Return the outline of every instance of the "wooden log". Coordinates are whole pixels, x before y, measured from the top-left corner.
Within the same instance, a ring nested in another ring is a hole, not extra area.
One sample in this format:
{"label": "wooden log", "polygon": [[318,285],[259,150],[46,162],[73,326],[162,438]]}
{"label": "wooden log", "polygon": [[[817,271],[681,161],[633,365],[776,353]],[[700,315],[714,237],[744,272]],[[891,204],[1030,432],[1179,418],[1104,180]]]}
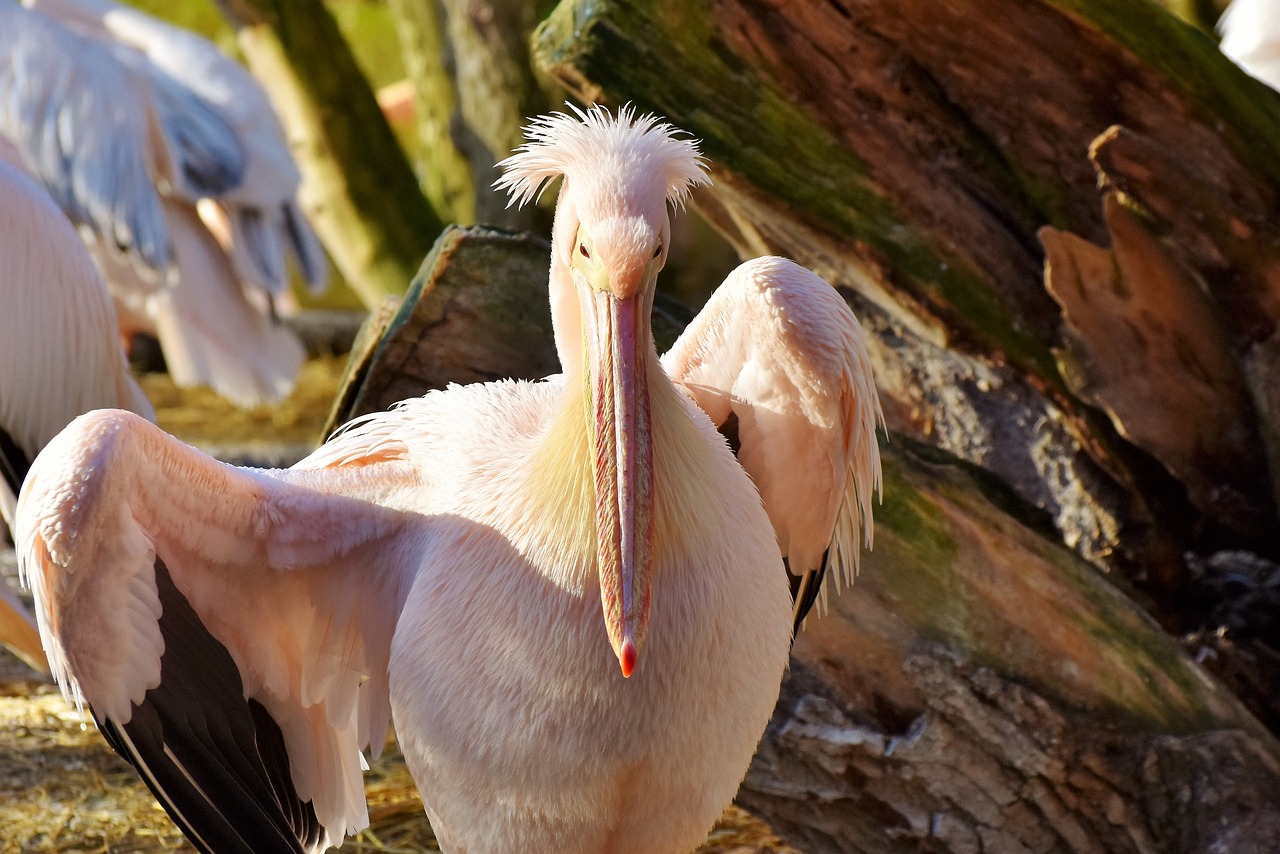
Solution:
{"label": "wooden log", "polygon": [[1103,199],[1112,248],[1105,250],[1072,234],[1047,227],[1040,234],[1047,253],[1046,287],[1064,309],[1065,350],[1071,353],[1072,367],[1063,374],[1078,396],[1106,410],[1121,435],[1153,455],[1188,487],[1192,503],[1245,536],[1266,526],[1275,514],[1267,471],[1256,462],[1266,456],[1258,431],[1246,380],[1229,335],[1200,284],[1169,258],[1157,239],[1125,205],[1119,192],[1111,191]]}
{"label": "wooden log", "polygon": [[476,202],[476,222],[511,228],[532,228],[546,215],[535,206],[513,207],[503,195],[492,192],[496,163],[508,155],[522,142],[522,130],[527,117],[546,111],[553,101],[543,92],[530,61],[528,37],[537,19],[536,5],[523,0],[439,0],[445,12],[444,18],[450,42],[457,107],[453,124],[457,142],[470,166]]}
{"label": "wooden log", "polygon": [[408,81],[412,87],[415,126],[418,140],[418,161],[416,169],[423,191],[444,222],[475,222],[476,200],[469,163],[454,141],[451,131],[457,104],[454,82],[449,70],[453,61],[451,44],[445,32],[444,12],[437,0],[389,0],[388,6],[395,20]]}
{"label": "wooden log", "polygon": [[887,443],[885,499],[877,514],[876,544],[853,588],[832,600],[832,613],[808,624],[798,639],[783,695],[738,801],[764,817],[785,840],[806,852],[993,851],[1151,852],[1268,851],[1280,829],[1280,755],[1276,741],[1227,690],[1189,661],[1173,640],[1091,568],[1047,537],[1045,528],[1007,515],[1007,497],[964,466],[895,436]]}
{"label": "wooden log", "polygon": [[435,243],[393,316],[385,310],[367,324],[359,339],[368,342],[350,363],[340,410],[335,410],[330,426],[335,427],[357,415],[384,410],[396,402],[456,383],[487,381],[508,376],[532,380],[559,371],[550,333],[550,313],[546,290],[549,247],[539,241],[488,228],[448,228]]}

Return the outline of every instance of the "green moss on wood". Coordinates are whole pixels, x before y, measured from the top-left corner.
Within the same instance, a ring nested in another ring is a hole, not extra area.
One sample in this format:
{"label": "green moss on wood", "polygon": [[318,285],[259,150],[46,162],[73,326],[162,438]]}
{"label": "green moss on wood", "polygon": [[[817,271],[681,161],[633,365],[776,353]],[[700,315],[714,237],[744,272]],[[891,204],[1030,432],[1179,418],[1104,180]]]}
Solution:
{"label": "green moss on wood", "polygon": [[[713,165],[742,176],[812,228],[844,242],[865,244],[881,257],[897,285],[947,318],[960,337],[1004,353],[1021,367],[1057,385],[1056,366],[1046,345],[1020,324],[1014,311],[1001,299],[986,276],[958,254],[946,251],[905,217],[870,179],[868,167],[828,130],[790,101],[768,78],[739,62],[718,36],[713,9],[703,0],[665,0],[652,4],[634,4],[617,0],[565,0],[535,34],[535,58],[554,75],[589,97],[634,104],[663,115],[698,138]],[[1052,198],[1044,187],[1031,186],[1034,194],[1016,190],[1032,207]],[[1000,157],[994,148],[986,154],[993,165]],[[1023,180],[1009,172],[1011,183]]]}
{"label": "green moss on wood", "polygon": [[440,231],[441,223],[419,189],[415,175],[333,17],[318,0],[223,0],[238,23],[241,47],[289,129],[297,158],[316,203],[307,205],[313,224],[348,282],[370,308],[387,295],[402,294],[432,236]]}
{"label": "green moss on wood", "polygon": [[1054,540],[1025,525],[996,505],[968,468],[935,452],[919,457],[904,438],[895,436],[884,449],[885,501],[876,510],[877,545],[858,584],[874,587],[893,612],[921,637],[940,642],[1007,677],[1030,684],[1064,708],[1098,712],[1171,733],[1186,733],[1230,725],[1262,730],[1231,696],[1189,662],[1177,643],[1088,564]]}
{"label": "green moss on wood", "polygon": [[1082,24],[1105,33],[1135,56],[1141,64],[1164,75],[1173,91],[1180,93],[1194,114],[1208,127],[1221,127],[1232,149],[1248,167],[1280,184],[1280,94],[1245,73],[1219,51],[1216,41],[1204,31],[1191,25],[1153,3],[1136,0],[1044,0],[1079,19]]}

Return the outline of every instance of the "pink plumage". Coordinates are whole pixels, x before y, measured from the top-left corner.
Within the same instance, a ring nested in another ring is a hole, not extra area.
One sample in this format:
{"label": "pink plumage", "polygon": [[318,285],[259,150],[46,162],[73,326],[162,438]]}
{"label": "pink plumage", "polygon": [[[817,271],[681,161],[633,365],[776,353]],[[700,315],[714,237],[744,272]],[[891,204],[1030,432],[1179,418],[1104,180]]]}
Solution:
{"label": "pink plumage", "polygon": [[[669,207],[707,178],[695,144],[655,118],[595,109],[535,121],[529,144],[506,162],[508,188],[521,200],[562,174],[548,280],[563,373],[540,382],[499,382],[449,388],[357,420],[290,471],[249,471],[223,466],[133,416],[104,411],[77,420],[38,461],[19,501],[19,549],[41,608],[41,629],[58,680],[70,697],[83,699],[129,749],[184,827],[207,850],[252,850],[249,834],[295,833],[299,851],[320,848],[367,824],[359,750],[379,747],[390,717],[444,851],[676,854],[696,847],[734,795],[773,708],[789,652],[794,616],[783,556],[801,576],[822,572],[824,550],[848,574],[863,537],[870,540],[870,495],[880,476],[874,431],[880,413],[860,328],[837,294],[814,275],[778,258],[744,264],[663,363],[653,348],[648,310],[670,236]],[[173,705],[203,716],[224,711],[209,700],[186,699],[180,652],[205,631],[223,648],[244,692],[278,726],[284,752],[262,757],[293,789],[246,796],[238,780],[200,777],[218,762],[165,766],[215,749],[206,738],[228,726],[191,727],[178,718],[160,739],[149,722]],[[195,615],[179,629],[156,619],[157,606],[182,609],[166,578]],[[740,464],[715,428],[731,412],[739,418]]]}

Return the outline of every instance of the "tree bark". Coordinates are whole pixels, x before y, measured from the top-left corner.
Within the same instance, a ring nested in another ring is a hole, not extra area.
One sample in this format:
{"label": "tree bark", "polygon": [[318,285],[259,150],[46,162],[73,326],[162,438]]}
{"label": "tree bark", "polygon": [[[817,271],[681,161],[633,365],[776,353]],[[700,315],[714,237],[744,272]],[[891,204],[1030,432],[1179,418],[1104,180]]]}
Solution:
{"label": "tree bark", "polygon": [[1190,662],[1172,639],[1088,566],[1048,537],[1053,531],[1008,517],[1002,496],[971,471],[894,435],[887,444],[885,502],[878,510],[876,545],[854,587],[833,600],[831,614],[809,624],[798,639],[778,707],[739,796],[739,803],[763,816],[784,839],[806,852],[992,851],[1073,852],[1267,852],[1280,835],[1280,746],[1226,689]]}
{"label": "tree bark", "polygon": [[448,222],[471,223],[476,222],[476,195],[467,158],[454,141],[451,129],[456,120],[457,96],[454,83],[453,50],[445,31],[444,9],[438,0],[390,0],[389,6],[395,19],[408,78],[413,86],[413,100],[420,155],[416,168],[423,190],[442,220]]}
{"label": "tree bark", "polygon": [[522,129],[527,117],[546,111],[551,102],[535,77],[529,50],[529,37],[537,21],[537,4],[522,0],[442,0],[454,71],[458,112],[455,139],[471,166],[476,198],[475,222],[514,228],[535,227],[539,216],[537,206],[509,207],[506,199],[491,191],[496,163],[510,154],[522,141]]}
{"label": "tree bark", "polygon": [[219,0],[219,5],[237,30],[240,44],[251,70],[263,85],[285,125],[304,178],[301,202],[340,272],[367,305],[375,306],[384,295],[402,294],[441,223],[418,188],[413,172],[333,19],[320,0]]}

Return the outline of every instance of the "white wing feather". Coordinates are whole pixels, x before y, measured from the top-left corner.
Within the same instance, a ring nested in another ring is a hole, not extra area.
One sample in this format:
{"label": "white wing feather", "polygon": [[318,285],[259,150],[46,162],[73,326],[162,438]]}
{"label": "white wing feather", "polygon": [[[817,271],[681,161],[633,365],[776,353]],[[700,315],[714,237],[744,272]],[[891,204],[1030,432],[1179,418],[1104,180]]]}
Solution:
{"label": "white wing feather", "polygon": [[835,571],[836,583],[850,583],[857,569],[862,545],[872,546],[872,492],[881,486],[880,454],[874,431],[883,418],[862,330],[844,300],[818,275],[783,258],[768,257],[746,262],[732,272],[662,360],[669,376],[686,390],[719,427],[736,415],[740,463],[753,479],[778,536],[780,549],[796,575],[820,569],[824,558]]}
{"label": "white wing feather", "polygon": [[281,125],[264,91],[248,71],[206,39],[111,0],[26,0],[26,4],[58,19],[79,24],[146,57],[147,63],[205,102],[214,105],[231,126],[245,158],[244,169],[236,182],[219,192],[200,195],[217,197],[231,221],[235,236],[229,247],[235,271],[243,280],[278,296],[287,285],[286,246],[298,261],[304,278],[314,290],[322,289],[327,278],[327,260],[296,200],[301,178]]}
{"label": "white wing feather", "polygon": [[[11,163],[12,152],[0,151],[0,299],[5,304],[0,313],[0,426],[29,462],[74,417],[92,409],[107,407],[128,408],[149,418],[154,416],[150,404],[130,375],[119,341],[116,316],[107,289],[72,225],[39,185]],[[32,618],[7,588],[0,582],[0,640],[37,668],[48,669]],[[0,515],[12,528],[17,500],[5,478],[0,478]],[[18,480],[24,475],[22,462],[9,461]]]}
{"label": "white wing feather", "polygon": [[388,452],[361,465],[273,472],[238,469],[220,464],[129,413],[102,410],[76,420],[37,458],[19,499],[17,541],[21,567],[35,595],[41,632],[55,677],[73,702],[89,702],[99,714],[122,724],[160,678],[161,637],[154,560],[159,557],[210,633],[228,649],[240,672],[246,696],[258,700],[280,727],[289,754],[292,776],[300,798],[313,800],[317,818],[335,838],[367,825],[360,749],[381,747],[390,716],[387,669],[391,639],[412,573],[397,557],[416,552],[399,541],[410,534],[409,516],[366,501],[367,496],[385,496],[391,484],[411,490],[415,477]]}
{"label": "white wing feather", "polygon": [[169,241],[148,161],[157,156],[152,128],[159,125],[138,73],[120,63],[107,46],[69,32],[47,17],[11,3],[0,4],[0,84],[0,131],[20,149],[26,169],[33,174],[72,220],[88,226],[106,242],[138,256],[150,269],[163,270],[169,266]]}
{"label": "white wing feather", "polygon": [[31,458],[76,416],[95,408],[125,408],[151,418],[153,409],[131,376],[119,341],[116,316],[106,286],[70,222],[37,183],[19,170],[0,159],[0,291],[5,307],[0,313],[0,423]]}
{"label": "white wing feather", "polygon": [[[245,69],[204,39],[107,0],[26,0],[26,7],[0,2],[0,132],[16,144],[26,169],[42,182],[71,218],[83,226],[123,314],[149,318],[143,328],[163,335],[162,347],[180,385],[207,384],[241,406],[278,400],[290,391],[303,353],[299,341],[276,321],[276,311],[287,307],[288,254],[291,249],[313,291],[325,286],[327,259],[296,200],[300,177],[278,121],[264,93]],[[165,284],[183,292],[159,298]]]}
{"label": "white wing feather", "polygon": [[129,306],[133,327],[157,336],[163,350],[169,374],[179,387],[207,385],[238,406],[249,407],[278,400],[289,394],[306,352],[296,335],[249,302],[226,254],[199,218],[195,207],[165,198],[163,204],[173,241],[173,251],[183,275],[174,287],[157,293],[141,293],[133,286],[137,273],[112,252],[92,241],[94,256],[112,284],[112,291],[120,303]]}

